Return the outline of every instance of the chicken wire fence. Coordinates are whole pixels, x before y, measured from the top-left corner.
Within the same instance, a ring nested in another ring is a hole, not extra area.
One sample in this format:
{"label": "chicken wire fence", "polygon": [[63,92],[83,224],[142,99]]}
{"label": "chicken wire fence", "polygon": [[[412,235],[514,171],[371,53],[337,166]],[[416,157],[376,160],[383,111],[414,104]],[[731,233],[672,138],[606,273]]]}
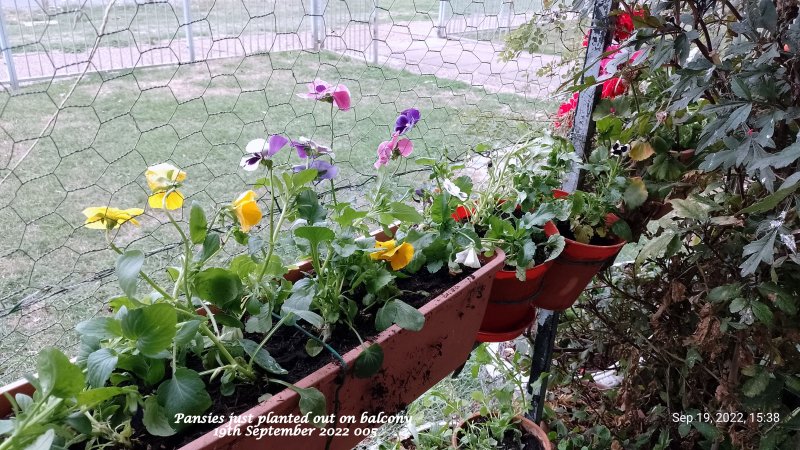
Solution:
{"label": "chicken wire fence", "polygon": [[[488,28],[502,29],[497,17],[520,9],[523,2],[410,0],[111,0],[0,0],[0,231],[0,382],[14,381],[34,366],[34,356],[43,346],[56,345],[71,353],[76,347],[75,323],[105,312],[108,299],[119,292],[114,277],[114,257],[100,231],[84,228],[82,210],[88,206],[145,207],[148,191],[143,174],[148,166],[168,161],[188,173],[183,190],[188,205],[195,200],[209,209],[230,203],[241,191],[251,188],[257,177],[238,168],[248,141],[278,133],[294,139],[302,135],[333,147],[340,171],[335,181],[338,196],[360,204],[373,179],[376,150],[400,111],[414,106],[423,116],[411,134],[415,156],[445,156],[453,161],[478,161],[472,170],[480,172],[486,159],[473,155],[477,145],[501,151],[515,144],[525,132],[548,125],[572,50],[580,46],[579,20],[564,24],[564,7],[524,6],[534,13],[505,22],[504,32],[532,19],[544,38],[539,53],[522,55],[508,62],[499,57],[504,44],[498,33],[451,36],[465,31],[452,24],[474,22],[483,14]],[[139,227],[125,226],[112,236],[116,245],[142,249],[147,255],[145,270],[157,277],[165,277],[165,268],[176,263],[179,239],[161,211],[146,210]],[[346,85],[352,94],[352,110],[332,113],[328,104],[297,98],[315,78]],[[399,186],[418,186],[428,177],[408,158],[396,178]],[[280,156],[289,162],[298,158],[285,150]],[[513,2],[516,9],[501,8]]]}

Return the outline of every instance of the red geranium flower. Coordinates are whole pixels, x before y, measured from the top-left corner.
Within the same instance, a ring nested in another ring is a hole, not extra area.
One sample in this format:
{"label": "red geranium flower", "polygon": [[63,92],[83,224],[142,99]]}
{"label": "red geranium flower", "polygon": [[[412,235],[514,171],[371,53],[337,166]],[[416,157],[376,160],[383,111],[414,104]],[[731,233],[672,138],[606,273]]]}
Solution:
{"label": "red geranium flower", "polygon": [[601,98],[607,98],[612,99],[620,95],[623,95],[627,90],[628,86],[628,82],[624,79],[617,77],[612,77],[605,81],[602,86]]}
{"label": "red geranium flower", "polygon": [[[554,121],[554,125],[556,128],[560,128],[562,124],[567,126],[567,127],[571,126],[572,119],[568,116],[576,109],[579,97],[579,93],[575,92],[571,98],[565,103],[561,104],[556,114],[556,120]],[[566,118],[565,124],[561,122]]]}
{"label": "red geranium flower", "polygon": [[634,27],[633,17],[644,17],[644,10],[640,9],[635,9],[632,14],[625,12],[617,16],[616,27],[614,31],[614,39],[620,42],[627,40],[631,35],[633,33]]}

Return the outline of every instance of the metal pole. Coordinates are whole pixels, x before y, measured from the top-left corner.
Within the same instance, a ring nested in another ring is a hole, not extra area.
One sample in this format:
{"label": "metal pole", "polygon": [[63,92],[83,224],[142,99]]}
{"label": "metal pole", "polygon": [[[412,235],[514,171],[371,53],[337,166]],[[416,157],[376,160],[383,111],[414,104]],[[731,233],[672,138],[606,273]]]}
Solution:
{"label": "metal pole", "polygon": [[379,30],[378,23],[378,16],[379,12],[376,1],[373,1],[373,8],[371,18],[371,36],[372,40],[371,57],[371,62],[374,66],[378,64],[378,59],[379,55],[378,50],[378,34]]}
{"label": "metal pole", "polygon": [[445,16],[446,12],[446,4],[450,0],[440,0],[439,4],[439,8],[437,28],[437,36],[440,38],[446,38],[446,26],[447,20]]}
{"label": "metal pole", "polygon": [[505,9],[506,13],[506,25],[505,27],[507,32],[511,32],[512,23],[514,15],[514,0],[507,0],[504,4]]}
{"label": "metal pole", "polygon": [[11,87],[11,88],[15,90],[19,88],[19,84],[18,80],[10,42],[9,42],[6,31],[5,22],[2,6],[0,6],[0,52],[1,50],[5,61]]}
{"label": "metal pole", "polygon": [[324,24],[322,16],[323,12],[321,0],[310,0],[311,4],[310,8],[311,14],[312,35],[313,45],[313,49],[319,51],[323,45],[322,33]]}
{"label": "metal pole", "polygon": [[183,11],[184,21],[186,25],[186,36],[188,47],[190,62],[196,62],[192,28],[191,19],[190,4],[190,0],[183,0]]}
{"label": "metal pole", "polygon": [[[537,330],[533,348],[531,372],[527,387],[528,391],[531,395],[531,408],[527,415],[535,423],[541,422],[547,387],[559,317],[558,312],[540,309],[537,318]],[[588,77],[599,78],[599,62],[603,52],[610,41],[609,15],[611,11],[613,0],[594,0],[593,19],[584,66],[585,70],[581,81]],[[594,130],[592,114],[599,93],[594,85],[581,92],[576,110],[571,139],[576,154],[583,160],[586,150],[589,146]],[[570,193],[577,189],[580,177],[580,163],[574,163],[561,188]],[[541,382],[538,392],[533,392],[534,385],[541,377]]]}

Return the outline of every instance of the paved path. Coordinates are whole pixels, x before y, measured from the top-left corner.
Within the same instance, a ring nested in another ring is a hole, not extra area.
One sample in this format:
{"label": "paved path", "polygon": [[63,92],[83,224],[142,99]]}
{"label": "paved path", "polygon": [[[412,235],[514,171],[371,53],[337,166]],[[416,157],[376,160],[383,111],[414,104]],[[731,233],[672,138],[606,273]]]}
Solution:
{"label": "paved path", "polygon": [[[342,31],[329,30],[323,47],[372,63],[377,49],[377,64],[414,73],[434,75],[441,78],[456,80],[483,87],[489,92],[515,93],[535,98],[549,98],[561,82],[560,77],[538,77],[536,71],[559,61],[559,57],[550,55],[522,55],[513,61],[505,62],[498,58],[503,44],[467,39],[444,39],[437,36],[437,29],[432,21],[382,23],[377,29],[376,41],[371,39],[369,24],[352,22]],[[271,32],[235,37],[222,36],[194,38],[196,59],[235,57],[264,52],[302,50],[312,48],[313,42],[309,33],[277,34]],[[100,47],[92,59],[89,71],[118,70],[126,68],[190,62],[187,41],[178,33],[173,40],[128,47]],[[27,54],[15,53],[14,60],[19,79],[48,79],[54,76],[67,76],[81,73],[88,63],[89,53],[68,53],[52,50],[48,52],[30,50]],[[4,60],[0,65],[0,82],[8,79]]]}

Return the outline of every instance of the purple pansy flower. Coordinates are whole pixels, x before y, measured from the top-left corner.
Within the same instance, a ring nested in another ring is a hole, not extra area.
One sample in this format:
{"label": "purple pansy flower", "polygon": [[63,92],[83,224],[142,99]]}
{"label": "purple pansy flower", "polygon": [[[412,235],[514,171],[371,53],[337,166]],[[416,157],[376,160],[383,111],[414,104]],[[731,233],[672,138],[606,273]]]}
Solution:
{"label": "purple pansy flower", "polygon": [[313,82],[308,84],[308,92],[304,94],[297,94],[299,97],[332,103],[339,109],[343,111],[349,110],[351,105],[350,93],[347,87],[341,84],[333,85],[316,78]]}
{"label": "purple pansy flower", "polygon": [[245,171],[253,171],[257,169],[261,162],[270,158],[284,147],[290,141],[285,137],[277,134],[269,137],[269,140],[261,139],[256,139],[249,142],[246,147],[247,155],[242,158],[240,165]]}
{"label": "purple pansy flower", "polygon": [[414,108],[410,108],[401,112],[396,120],[395,125],[395,133],[402,135],[411,130],[416,123],[420,120],[420,111]]}
{"label": "purple pansy flower", "polygon": [[296,141],[292,141],[292,146],[294,146],[299,157],[305,159],[310,158],[315,159],[322,155],[329,155],[333,158],[333,155],[330,148],[318,144],[312,140],[302,136]]}
{"label": "purple pansy flower", "polygon": [[339,168],[336,166],[323,160],[315,160],[308,165],[295,165],[292,170],[295,172],[300,172],[307,169],[317,169],[317,180],[334,179],[338,174]]}

